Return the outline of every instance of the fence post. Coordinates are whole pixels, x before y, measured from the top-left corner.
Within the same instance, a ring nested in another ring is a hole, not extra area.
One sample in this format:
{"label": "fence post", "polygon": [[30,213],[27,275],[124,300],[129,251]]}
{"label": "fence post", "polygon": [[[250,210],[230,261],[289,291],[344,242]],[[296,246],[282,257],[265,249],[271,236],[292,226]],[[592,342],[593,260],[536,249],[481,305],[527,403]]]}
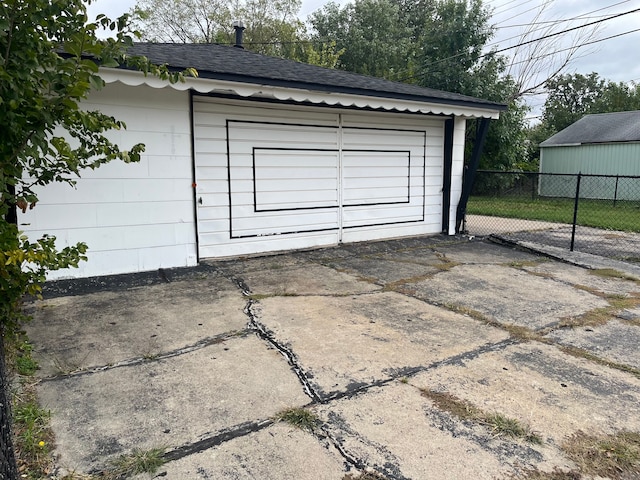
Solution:
{"label": "fence post", "polygon": [[614,200],[613,205],[615,208],[617,201],[617,196],[619,179],[619,175],[616,175],[616,179],[614,195]]}
{"label": "fence post", "polygon": [[577,181],[575,197],[573,219],[572,232],[570,248],[570,251],[574,251],[575,236],[577,220],[578,209],[581,178],[581,172],[579,172],[577,176]]}

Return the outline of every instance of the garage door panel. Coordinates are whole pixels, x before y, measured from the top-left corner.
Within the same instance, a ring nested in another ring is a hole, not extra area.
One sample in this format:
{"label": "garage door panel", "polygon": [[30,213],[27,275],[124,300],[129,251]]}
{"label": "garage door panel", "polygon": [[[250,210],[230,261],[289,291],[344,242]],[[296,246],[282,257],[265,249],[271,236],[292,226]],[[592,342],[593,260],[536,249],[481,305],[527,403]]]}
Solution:
{"label": "garage door panel", "polygon": [[398,207],[392,206],[360,207],[345,207],[344,211],[343,228],[352,228],[360,226],[374,226],[407,222],[418,222],[423,221],[423,207],[419,205]]}
{"label": "garage door panel", "polygon": [[277,124],[254,122],[230,121],[228,126],[229,138],[234,148],[241,149],[253,145],[297,148],[335,149],[338,139],[338,129],[334,127],[315,126],[313,125]]}
{"label": "garage door panel", "polygon": [[288,234],[302,232],[333,230],[337,229],[337,208],[332,210],[317,210],[311,213],[298,213],[294,211],[287,212],[286,214],[275,214],[269,215],[263,214],[242,216],[241,212],[234,216],[233,225],[233,238],[252,236],[260,236]]}
{"label": "garage door panel", "polygon": [[333,186],[337,185],[337,176],[338,170],[337,165],[329,167],[308,167],[294,166],[287,168],[264,166],[263,162],[257,163],[254,174],[257,182],[262,189],[270,189],[268,182],[291,181],[303,182],[305,181],[312,182],[316,180],[325,181],[330,180]]}
{"label": "garage door panel", "polygon": [[383,148],[406,149],[406,145],[415,145],[423,148],[424,132],[420,131],[397,130],[386,128],[373,129],[367,128],[357,128],[345,127],[343,135],[343,145],[345,149],[357,148],[360,149],[373,149],[377,146]]}
{"label": "garage door panel", "polygon": [[284,194],[280,192],[263,192],[256,195],[256,212],[269,211],[279,211],[338,207],[338,198],[336,190],[291,190]]}
{"label": "garage door panel", "polygon": [[[305,181],[300,181],[301,179],[293,178],[285,180],[291,183],[292,187],[291,190],[298,189],[321,191],[331,189],[335,192],[337,184],[335,176],[333,177],[320,178],[316,177],[310,183],[309,179],[302,179]],[[282,187],[273,182],[265,182],[263,181],[258,183],[258,191],[263,192],[278,192],[282,191]]]}

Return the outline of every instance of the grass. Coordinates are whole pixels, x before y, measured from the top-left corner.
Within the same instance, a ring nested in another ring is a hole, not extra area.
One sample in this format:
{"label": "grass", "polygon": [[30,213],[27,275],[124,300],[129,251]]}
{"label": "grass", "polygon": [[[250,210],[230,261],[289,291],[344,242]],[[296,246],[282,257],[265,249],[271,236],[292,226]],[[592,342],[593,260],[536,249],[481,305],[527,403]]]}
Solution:
{"label": "grass", "polygon": [[30,376],[34,374],[39,367],[38,363],[33,359],[32,354],[33,347],[27,340],[23,340],[18,342],[15,349],[16,353],[14,363],[15,368],[18,374],[25,376]]}
{"label": "grass", "polygon": [[563,442],[562,448],[582,473],[592,476],[608,477],[613,479],[640,478],[640,434],[635,432],[623,431],[612,435],[600,436],[589,435],[583,432],[578,432]]}
{"label": "grass", "polygon": [[321,421],[314,413],[309,410],[304,408],[294,407],[280,412],[274,416],[275,420],[287,423],[299,429],[313,433],[319,428]]}
{"label": "grass", "polygon": [[575,470],[565,471],[558,468],[554,468],[553,471],[549,472],[539,470],[535,468],[528,468],[510,476],[509,478],[514,480],[518,479],[519,480],[582,480],[583,478],[579,471]]}
{"label": "grass", "polygon": [[466,401],[458,398],[451,394],[446,392],[437,392],[425,389],[421,389],[421,394],[432,401],[438,409],[442,410],[459,419],[474,422],[485,426],[496,436],[504,436],[521,439],[534,444],[542,444],[542,439],[538,434],[533,432],[529,426],[524,424],[517,420],[498,413],[487,413],[477,407]]}
{"label": "grass", "polygon": [[606,478],[612,480],[627,480],[640,478],[640,434],[636,432],[623,431],[610,435],[590,435],[580,431],[562,441],[561,448],[564,454],[575,464],[575,468],[569,471],[564,471],[557,468],[550,472],[541,471],[535,468],[523,470],[511,476],[512,479],[540,480],[580,480],[588,478]]}
{"label": "grass", "polygon": [[[562,223],[572,223],[573,217],[574,199],[560,198],[502,197],[472,196],[469,201],[467,209],[468,214],[484,215]],[[640,232],[640,206],[638,202],[618,201],[614,207],[612,201],[600,200],[580,199],[578,214],[578,225],[613,230]]]}
{"label": "grass", "polygon": [[53,434],[49,427],[50,411],[39,406],[33,386],[23,386],[19,395],[14,396],[13,415],[13,429],[14,443],[18,465],[24,478],[38,479],[43,478],[48,474],[52,463],[50,453],[53,442]]}
{"label": "grass", "polygon": [[11,403],[12,407],[12,431],[16,461],[22,478],[31,479],[38,479],[45,478],[50,472],[52,465],[51,451],[53,447],[53,433],[50,428],[50,411],[41,407],[38,402],[33,377],[39,366],[36,360],[32,357],[33,349],[24,332],[18,332],[5,337],[5,359],[9,375],[12,379]]}

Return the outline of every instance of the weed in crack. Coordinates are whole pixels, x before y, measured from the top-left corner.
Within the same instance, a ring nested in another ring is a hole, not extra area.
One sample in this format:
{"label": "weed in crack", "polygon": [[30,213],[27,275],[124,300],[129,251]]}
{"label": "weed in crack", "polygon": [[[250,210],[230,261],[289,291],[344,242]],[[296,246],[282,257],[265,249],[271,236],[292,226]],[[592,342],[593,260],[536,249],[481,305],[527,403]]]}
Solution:
{"label": "weed in crack", "polygon": [[376,472],[369,471],[367,472],[363,472],[356,476],[352,474],[348,474],[343,477],[342,480],[387,480],[387,477],[381,475]]}
{"label": "weed in crack", "polygon": [[81,360],[66,358],[62,359],[57,356],[53,356],[53,365],[55,368],[55,375],[60,376],[68,375],[82,371],[84,368],[82,365],[86,363],[88,356],[89,358],[89,353],[86,353]]}
{"label": "weed in crack", "polygon": [[441,271],[448,271],[457,266],[461,265],[461,263],[452,260],[446,257],[446,255],[441,253],[436,252],[436,257],[440,260],[441,264],[433,264],[432,266],[437,269]]}
{"label": "weed in crack", "polygon": [[274,418],[275,420],[287,423],[299,429],[313,433],[320,427],[321,422],[318,416],[309,410],[304,408],[295,407],[283,411],[276,414]]}
{"label": "weed in crack", "polygon": [[599,269],[588,270],[591,275],[607,278],[614,278],[626,280],[631,281],[636,283],[640,283],[640,279],[636,277],[614,269],[610,268],[605,268]]}
{"label": "weed in crack", "polygon": [[512,480],[582,480],[583,478],[579,471],[575,470],[570,470],[568,471],[562,470],[556,467],[550,472],[542,471],[534,467],[532,468],[527,468],[511,475],[508,478]]}
{"label": "weed in crack", "polygon": [[[517,260],[511,261],[506,263],[506,265],[514,268],[523,269],[526,267],[534,267],[549,261],[546,259],[538,259],[536,260]],[[537,274],[539,272],[529,272],[533,274]]]}
{"label": "weed in crack", "polygon": [[512,338],[519,341],[539,341],[544,342],[544,340],[541,333],[532,330],[526,327],[510,324],[505,324],[489,318],[479,311],[465,307],[453,304],[446,303],[441,306],[453,312],[467,316],[484,323],[489,326],[501,329],[509,333]]}
{"label": "weed in crack", "polygon": [[272,292],[274,293],[256,294],[251,294],[246,297],[250,300],[259,301],[265,299],[277,297],[296,297],[301,295],[291,292]]}
{"label": "weed in crack", "polygon": [[565,317],[560,320],[557,326],[557,328],[593,327],[605,325],[607,323],[615,317],[614,312],[618,309],[613,309],[610,307],[603,307],[601,308],[596,308],[578,316]]}
{"label": "weed in crack", "polygon": [[122,455],[111,462],[110,466],[100,477],[106,480],[117,480],[127,478],[137,474],[146,473],[155,473],[164,463],[164,457],[165,448],[156,448],[145,450],[136,448],[129,454]]}
{"label": "weed in crack", "polygon": [[532,431],[529,426],[523,424],[517,420],[505,416],[499,413],[487,413],[470,403],[447,392],[440,392],[424,389],[420,389],[422,395],[432,401],[438,409],[444,411],[461,420],[464,420],[483,425],[489,428],[494,435],[499,436],[505,436],[522,439],[530,443],[537,444],[542,444],[542,440],[540,436]]}
{"label": "weed in crack", "polygon": [[[596,308],[577,316],[564,317],[560,321],[556,328],[561,328],[592,327],[605,325],[610,321],[617,318],[622,310],[635,308],[640,305],[640,298],[630,296],[615,294],[602,294],[598,295],[608,300],[609,306],[605,307]],[[638,323],[632,320],[627,323]]]}
{"label": "weed in crack", "polygon": [[498,413],[494,413],[485,416],[483,423],[489,427],[495,435],[505,435],[514,438],[521,438],[528,442],[540,445],[543,443],[541,437],[537,434],[531,431],[530,427],[524,425],[517,420]]}
{"label": "weed in crack", "polygon": [[599,357],[583,349],[577,347],[564,345],[556,345],[562,352],[577,358],[582,358],[607,367],[629,373],[640,379],[640,369],[626,365],[610,361]]}

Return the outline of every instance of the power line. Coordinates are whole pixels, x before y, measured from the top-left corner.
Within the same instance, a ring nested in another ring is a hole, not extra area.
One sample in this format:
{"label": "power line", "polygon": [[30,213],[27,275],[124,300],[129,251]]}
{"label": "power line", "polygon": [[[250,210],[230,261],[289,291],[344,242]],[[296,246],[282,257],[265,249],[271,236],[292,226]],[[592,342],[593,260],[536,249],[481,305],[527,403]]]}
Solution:
{"label": "power line", "polygon": [[580,19],[599,18],[603,18],[607,14],[594,17],[588,17],[588,15],[612,8],[619,5],[630,2],[632,0],[624,0],[617,3],[615,3],[606,7],[596,9],[576,16],[569,19],[564,19],[544,21],[525,24],[508,25],[504,26],[499,26],[495,29],[499,30],[507,28],[535,25],[553,23],[562,23]]}
{"label": "power line", "polygon": [[532,43],[556,36],[583,28],[627,15],[633,13],[640,11],[640,7],[629,11],[618,14],[602,19],[587,23],[583,25],[574,27],[558,32],[546,35],[538,39],[534,39],[522,42],[517,45],[496,50],[491,53],[498,53]]}
{"label": "power line", "polygon": [[506,21],[504,22],[511,20],[531,11],[540,8],[540,6],[538,5],[536,6],[535,6],[526,10],[524,10],[517,14],[507,18],[502,21]]}
{"label": "power line", "polygon": [[[588,23],[581,26],[574,27],[550,34],[541,37],[536,39],[525,41],[515,45],[492,51],[488,53],[479,56],[478,59],[482,58],[526,45],[537,42],[582,28],[586,27],[607,21],[640,11],[640,7],[629,11],[618,14]],[[437,60],[426,65],[422,65],[422,69],[457,58],[465,54],[463,52],[449,57]],[[426,71],[417,75],[413,75],[401,79],[398,81],[404,81],[415,78],[426,74]]]}
{"label": "power line", "polygon": [[[571,21],[580,20],[602,18],[607,15],[600,15],[598,16],[579,16],[566,19],[558,20],[554,20],[535,22],[523,24],[517,24],[502,26],[497,27],[496,30],[501,30],[509,28],[526,27],[537,25],[557,24],[571,22]],[[540,29],[535,29],[534,31]]]}
{"label": "power line", "polygon": [[[579,47],[570,47],[562,49],[549,53],[541,55],[533,58],[535,59],[544,58],[561,52],[570,50],[593,44],[608,40],[622,36],[632,33],[639,32],[640,28],[636,29],[614,35],[600,39],[595,40],[581,44]],[[528,60],[524,60],[512,63],[511,65],[516,65],[528,62],[531,59],[526,59]]]}
{"label": "power line", "polygon": [[[496,8],[496,12],[495,10],[494,15],[502,14],[503,13],[514,9],[526,4],[530,3],[535,0],[527,0],[519,4],[515,5],[501,11],[502,7],[519,0],[510,0],[510,1],[497,7]],[[534,7],[537,8],[539,7]]]}

